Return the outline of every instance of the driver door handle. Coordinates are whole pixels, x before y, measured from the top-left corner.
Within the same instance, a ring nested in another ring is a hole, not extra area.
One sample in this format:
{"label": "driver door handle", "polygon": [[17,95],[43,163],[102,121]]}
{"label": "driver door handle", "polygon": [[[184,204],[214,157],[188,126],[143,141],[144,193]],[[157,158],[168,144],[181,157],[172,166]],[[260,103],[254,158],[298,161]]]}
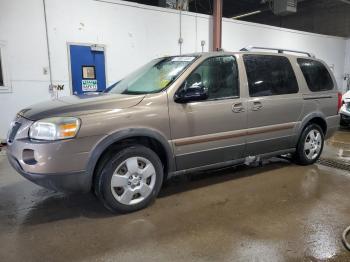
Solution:
{"label": "driver door handle", "polygon": [[253,111],[257,111],[261,109],[263,106],[261,102],[257,101],[255,101],[254,103],[253,101],[252,109]]}
{"label": "driver door handle", "polygon": [[245,111],[243,104],[244,103],[236,103],[232,105],[232,111],[235,113],[240,113]]}

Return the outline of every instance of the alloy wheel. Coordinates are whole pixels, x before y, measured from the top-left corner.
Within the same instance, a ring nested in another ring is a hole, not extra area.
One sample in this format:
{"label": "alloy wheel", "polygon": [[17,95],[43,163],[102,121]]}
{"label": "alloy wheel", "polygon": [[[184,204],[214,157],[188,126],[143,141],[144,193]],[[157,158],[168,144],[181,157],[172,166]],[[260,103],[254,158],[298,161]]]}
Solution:
{"label": "alloy wheel", "polygon": [[321,150],[322,146],[322,136],[320,132],[316,129],[312,129],[307,135],[305,139],[304,147],[304,151],[306,156],[309,160],[313,160],[317,158]]}

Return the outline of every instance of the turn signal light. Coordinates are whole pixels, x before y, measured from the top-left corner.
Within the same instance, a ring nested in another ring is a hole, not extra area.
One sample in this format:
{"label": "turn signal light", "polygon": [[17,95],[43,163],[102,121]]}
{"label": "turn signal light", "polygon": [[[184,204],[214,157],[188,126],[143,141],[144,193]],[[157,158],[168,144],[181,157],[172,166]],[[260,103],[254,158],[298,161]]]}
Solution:
{"label": "turn signal light", "polygon": [[75,123],[68,123],[60,125],[59,128],[60,137],[63,138],[67,138],[75,136],[79,127],[77,122],[73,122]]}

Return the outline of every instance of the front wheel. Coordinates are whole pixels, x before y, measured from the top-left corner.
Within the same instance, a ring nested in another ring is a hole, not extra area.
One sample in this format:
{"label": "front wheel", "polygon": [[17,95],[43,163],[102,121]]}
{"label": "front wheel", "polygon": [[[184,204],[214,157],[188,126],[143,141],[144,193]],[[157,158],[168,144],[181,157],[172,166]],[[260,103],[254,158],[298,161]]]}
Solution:
{"label": "front wheel", "polygon": [[140,145],[133,145],[123,149],[105,161],[103,166],[100,170],[95,181],[95,188],[98,198],[103,202],[104,206],[113,212],[123,213],[132,212],[143,208],[150,204],[156,197],[162,184],[163,176],[163,167],[158,155],[148,148]]}
{"label": "front wheel", "polygon": [[303,131],[299,139],[295,155],[295,159],[298,164],[305,165],[309,165],[315,163],[319,158],[322,152],[324,143],[324,135],[322,129],[316,124],[309,124]]}

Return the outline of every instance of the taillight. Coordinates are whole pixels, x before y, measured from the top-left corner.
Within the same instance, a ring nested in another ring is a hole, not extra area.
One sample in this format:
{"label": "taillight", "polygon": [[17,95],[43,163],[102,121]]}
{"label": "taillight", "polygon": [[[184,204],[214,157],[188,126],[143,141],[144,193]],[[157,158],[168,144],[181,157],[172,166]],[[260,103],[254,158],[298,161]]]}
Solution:
{"label": "taillight", "polygon": [[338,104],[337,111],[339,114],[340,109],[342,106],[342,93],[338,92]]}

